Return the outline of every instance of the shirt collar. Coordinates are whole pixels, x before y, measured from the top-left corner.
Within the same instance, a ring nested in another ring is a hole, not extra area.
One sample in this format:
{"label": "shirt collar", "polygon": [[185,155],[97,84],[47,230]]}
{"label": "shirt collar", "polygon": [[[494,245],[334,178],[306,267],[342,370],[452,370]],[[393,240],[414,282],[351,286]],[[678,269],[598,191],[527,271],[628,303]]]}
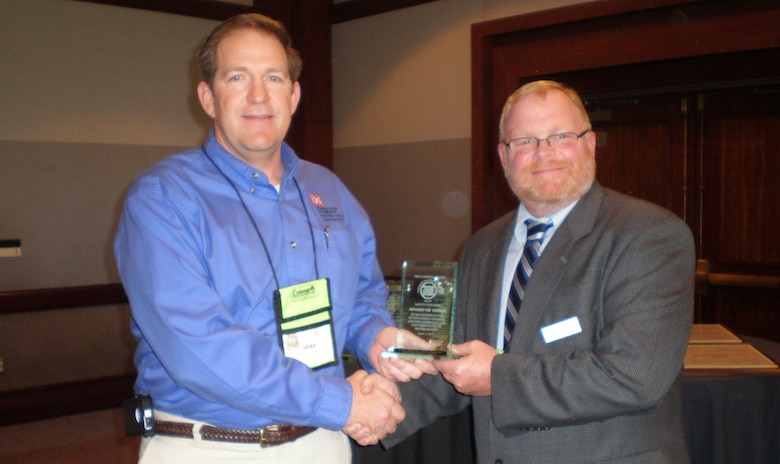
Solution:
{"label": "shirt collar", "polygon": [[[526,237],[527,229],[525,222],[528,218],[537,221],[543,218],[534,216],[528,211],[522,202],[519,206],[514,231],[515,237],[522,242],[524,242]],[[553,223],[553,227],[550,228],[545,235],[545,240],[553,235],[559,226],[563,222],[574,207],[575,207],[579,200],[579,198],[563,208],[549,215],[542,217],[550,219]]]}
{"label": "shirt collar", "polygon": [[[270,185],[267,176],[261,171],[251,166],[232,154],[219,143],[215,136],[215,130],[211,129],[207,140],[202,147],[205,153],[217,166],[240,190],[249,191],[259,184]],[[283,142],[281,148],[281,158],[284,169],[282,180],[282,185],[289,181],[299,168],[301,160],[289,145]]]}

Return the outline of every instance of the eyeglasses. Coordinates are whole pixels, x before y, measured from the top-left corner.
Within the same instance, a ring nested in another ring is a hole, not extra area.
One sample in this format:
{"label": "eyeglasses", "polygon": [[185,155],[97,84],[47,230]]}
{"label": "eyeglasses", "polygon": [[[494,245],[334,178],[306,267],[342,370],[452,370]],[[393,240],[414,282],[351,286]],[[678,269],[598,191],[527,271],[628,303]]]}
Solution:
{"label": "eyeglasses", "polygon": [[521,137],[513,139],[508,142],[503,142],[504,145],[508,147],[513,154],[527,154],[538,150],[539,146],[542,141],[546,141],[549,147],[555,149],[572,147],[582,136],[591,131],[591,129],[587,129],[579,134],[571,132],[556,133],[544,139],[540,139],[535,137]]}

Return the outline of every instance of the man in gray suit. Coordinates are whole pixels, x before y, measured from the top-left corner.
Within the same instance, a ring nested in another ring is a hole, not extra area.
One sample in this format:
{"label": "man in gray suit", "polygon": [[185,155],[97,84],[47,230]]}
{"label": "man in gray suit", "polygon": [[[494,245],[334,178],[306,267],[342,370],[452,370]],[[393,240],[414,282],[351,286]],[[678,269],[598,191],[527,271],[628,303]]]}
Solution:
{"label": "man in gray suit", "polygon": [[[660,207],[607,189],[595,182],[595,137],[581,100],[573,90],[553,81],[538,81],[523,86],[508,99],[501,116],[499,154],[509,184],[520,200],[519,208],[482,229],[469,240],[459,262],[455,360],[433,362],[440,373],[400,386],[407,418],[383,443],[389,447],[440,417],[453,414],[472,404],[478,463],[688,463],[682,420],[680,378],[692,320],[695,256],[693,237],[683,221]],[[526,219],[551,223],[546,226],[526,225]],[[516,275],[518,261],[525,270]]]}

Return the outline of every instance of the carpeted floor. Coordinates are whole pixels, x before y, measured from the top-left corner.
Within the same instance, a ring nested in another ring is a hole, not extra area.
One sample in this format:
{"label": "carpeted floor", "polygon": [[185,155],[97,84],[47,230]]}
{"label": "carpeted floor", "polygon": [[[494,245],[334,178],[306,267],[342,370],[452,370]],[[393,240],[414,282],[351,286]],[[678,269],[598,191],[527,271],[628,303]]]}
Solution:
{"label": "carpeted floor", "polygon": [[0,462],[6,464],[136,464],[140,438],[125,438],[120,408],[99,411],[15,425],[0,427]]}

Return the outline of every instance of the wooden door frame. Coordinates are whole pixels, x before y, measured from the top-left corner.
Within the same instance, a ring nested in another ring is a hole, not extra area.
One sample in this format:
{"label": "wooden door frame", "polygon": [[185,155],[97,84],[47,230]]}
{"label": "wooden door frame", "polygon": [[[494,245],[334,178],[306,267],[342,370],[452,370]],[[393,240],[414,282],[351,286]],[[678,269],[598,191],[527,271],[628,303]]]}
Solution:
{"label": "wooden door frame", "polygon": [[[496,199],[505,184],[496,152],[499,115],[505,99],[523,82],[555,74],[625,65],[653,63],[667,60],[780,48],[780,36],[776,31],[780,18],[780,6],[753,0],[738,2],[719,0],[603,0],[480,23],[472,25],[472,229],[476,231],[499,216],[504,211],[496,211]],[[646,86],[653,86],[652,76],[647,76]]]}

